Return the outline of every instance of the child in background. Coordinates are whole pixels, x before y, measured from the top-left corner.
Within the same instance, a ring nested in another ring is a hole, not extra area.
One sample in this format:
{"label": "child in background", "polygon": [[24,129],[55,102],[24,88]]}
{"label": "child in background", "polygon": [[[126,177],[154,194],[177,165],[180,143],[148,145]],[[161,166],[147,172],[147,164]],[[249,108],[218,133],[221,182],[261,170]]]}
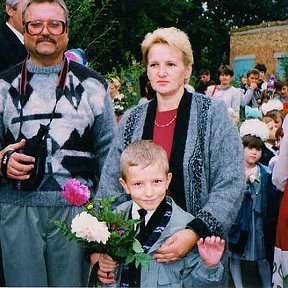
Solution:
{"label": "child in background", "polygon": [[261,106],[261,110],[264,116],[267,116],[273,119],[276,124],[277,124],[278,128],[281,128],[283,121],[283,104],[280,100],[276,99],[271,99],[267,102],[262,104]]}
{"label": "child in background", "polygon": [[261,92],[257,85],[259,78],[259,71],[256,69],[252,69],[247,72],[247,82],[242,89],[243,94],[242,97],[241,102],[241,106],[243,107],[247,105],[254,108],[258,108],[259,104],[258,99],[260,98]]}
{"label": "child in background", "polygon": [[243,287],[241,274],[240,261],[244,260],[249,261],[256,261],[258,265],[258,269],[262,283],[262,287],[271,287],[271,276],[269,263],[266,259],[266,255],[264,239],[263,224],[266,215],[267,197],[267,192],[271,185],[271,174],[270,169],[258,162],[262,154],[263,146],[263,142],[268,138],[269,132],[266,124],[257,119],[251,119],[244,121],[240,128],[240,134],[244,149],[245,171],[246,188],[242,205],[235,223],[233,224],[229,234],[229,248],[231,252],[230,261],[230,270],[234,285],[237,288]]}
{"label": "child in background", "polygon": [[269,162],[271,158],[275,156],[277,153],[278,147],[276,147],[277,140],[276,135],[277,130],[279,129],[273,118],[272,118],[268,116],[264,116],[261,120],[263,122],[267,125],[269,132],[268,140],[264,141],[264,145],[261,158],[260,158],[259,162],[266,166],[269,166]]}
{"label": "child in background", "polygon": [[[140,140],[129,145],[122,153],[120,163],[120,167],[122,176],[119,181],[124,188],[127,194],[131,196],[132,201],[125,202],[116,208],[119,211],[126,211],[127,218],[139,218],[140,210],[145,209],[147,214],[144,219],[145,227],[140,227],[140,232],[137,237],[142,245],[145,252],[153,256],[153,254],[167,238],[177,231],[183,229],[194,217],[183,210],[166,194],[172,175],[169,171],[169,165],[166,153],[162,147],[147,140]],[[149,265],[148,271],[140,268],[136,269],[134,263],[126,265],[120,264],[120,275],[117,286],[124,287],[170,287],[170,285],[181,287],[205,287],[219,283],[223,276],[224,269],[220,261],[224,251],[225,242],[218,237],[213,236],[199,239],[197,244],[198,248],[194,249],[185,257],[178,261],[168,263],[158,263],[152,256]],[[101,255],[102,262],[99,263],[98,278],[103,284],[115,283],[113,271],[117,265],[108,255]],[[93,260],[93,253],[90,259]]]}

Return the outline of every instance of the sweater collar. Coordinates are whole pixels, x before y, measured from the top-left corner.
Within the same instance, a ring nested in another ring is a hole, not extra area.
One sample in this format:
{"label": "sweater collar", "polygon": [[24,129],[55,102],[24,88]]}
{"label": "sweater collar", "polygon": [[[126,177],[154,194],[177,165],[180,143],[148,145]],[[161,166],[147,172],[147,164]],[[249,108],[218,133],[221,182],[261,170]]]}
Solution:
{"label": "sweater collar", "polygon": [[38,66],[32,63],[31,59],[30,58],[27,62],[27,68],[28,72],[35,74],[40,74],[47,75],[54,74],[58,74],[61,70],[63,63],[63,61],[62,60],[59,64],[52,66]]}

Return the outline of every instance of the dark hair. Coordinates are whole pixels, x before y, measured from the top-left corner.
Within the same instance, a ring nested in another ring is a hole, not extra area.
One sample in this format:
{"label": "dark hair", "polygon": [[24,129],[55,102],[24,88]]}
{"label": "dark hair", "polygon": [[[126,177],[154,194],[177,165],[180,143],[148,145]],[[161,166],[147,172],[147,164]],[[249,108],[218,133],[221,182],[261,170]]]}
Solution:
{"label": "dark hair", "polygon": [[249,147],[247,148],[252,148],[261,149],[263,151],[264,146],[264,142],[258,137],[254,135],[250,135],[250,134],[242,137],[242,143],[244,148]]}
{"label": "dark hair", "polygon": [[147,71],[144,71],[139,77],[140,91],[140,95],[141,97],[145,97],[149,100],[153,99],[156,95],[156,93],[153,89],[150,83],[150,81],[147,75]]}
{"label": "dark hair", "polygon": [[232,69],[227,65],[221,65],[218,70],[217,75],[218,73],[218,77],[223,74],[226,75],[230,75],[232,78],[234,75],[234,73]]}
{"label": "dark hair", "polygon": [[210,75],[210,71],[207,69],[201,69],[199,72],[199,76],[204,75]]}
{"label": "dark hair", "polygon": [[246,75],[247,79],[251,74],[255,75],[258,75],[259,77],[259,70],[255,69],[252,69],[248,71]]}
{"label": "dark hair", "polygon": [[267,68],[265,64],[261,63],[257,63],[254,68],[261,72],[267,73],[265,72],[267,72]]}

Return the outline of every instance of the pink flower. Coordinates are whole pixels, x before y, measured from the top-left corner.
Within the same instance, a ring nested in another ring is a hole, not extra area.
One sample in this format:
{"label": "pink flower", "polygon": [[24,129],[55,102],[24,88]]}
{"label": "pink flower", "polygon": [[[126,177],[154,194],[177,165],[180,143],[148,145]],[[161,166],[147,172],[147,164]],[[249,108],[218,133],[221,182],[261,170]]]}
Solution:
{"label": "pink flower", "polygon": [[85,185],[81,184],[77,179],[74,178],[67,181],[64,187],[64,191],[62,191],[62,195],[69,203],[70,204],[76,206],[81,206],[85,204],[88,200],[90,197],[90,192],[89,188]]}

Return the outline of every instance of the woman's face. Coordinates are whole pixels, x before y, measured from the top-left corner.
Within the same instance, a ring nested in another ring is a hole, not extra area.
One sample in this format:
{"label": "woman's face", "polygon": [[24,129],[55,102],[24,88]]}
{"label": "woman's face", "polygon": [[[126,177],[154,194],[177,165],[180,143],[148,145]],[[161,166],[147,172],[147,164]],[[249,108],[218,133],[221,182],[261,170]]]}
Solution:
{"label": "woman's face", "polygon": [[231,81],[232,83],[233,77],[231,75],[227,74],[221,74],[220,73],[219,78],[221,85],[226,86],[230,85]]}
{"label": "woman's face", "polygon": [[114,99],[118,91],[115,85],[111,82],[110,84],[109,82],[109,90],[110,96],[112,100]]}
{"label": "woman's face", "polygon": [[166,44],[158,43],[160,44],[154,44],[150,49],[147,56],[147,74],[149,79],[151,83],[152,88],[157,92],[157,95],[164,96],[173,96],[177,95],[181,92],[181,97],[184,90],[185,80],[189,79],[192,69],[190,65],[185,65],[183,59],[183,53],[179,49],[175,47],[171,47]]}

